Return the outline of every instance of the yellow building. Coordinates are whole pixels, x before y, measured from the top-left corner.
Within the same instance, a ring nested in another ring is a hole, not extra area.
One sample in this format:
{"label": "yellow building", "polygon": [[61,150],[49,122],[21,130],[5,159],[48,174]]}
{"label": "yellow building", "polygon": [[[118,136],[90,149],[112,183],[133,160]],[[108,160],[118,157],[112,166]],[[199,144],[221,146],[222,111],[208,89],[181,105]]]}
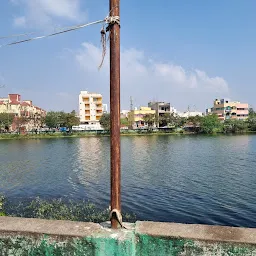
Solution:
{"label": "yellow building", "polygon": [[155,116],[156,111],[151,109],[150,107],[140,107],[140,109],[138,110],[133,110],[128,113],[128,120],[131,125],[134,129],[139,128],[147,128],[148,126],[148,124],[144,121],[144,117],[147,115],[153,115]]}
{"label": "yellow building", "polygon": [[99,121],[103,113],[102,95],[97,93],[90,93],[87,91],[81,91],[79,97],[79,111],[80,123],[83,124],[95,124],[99,123]]}

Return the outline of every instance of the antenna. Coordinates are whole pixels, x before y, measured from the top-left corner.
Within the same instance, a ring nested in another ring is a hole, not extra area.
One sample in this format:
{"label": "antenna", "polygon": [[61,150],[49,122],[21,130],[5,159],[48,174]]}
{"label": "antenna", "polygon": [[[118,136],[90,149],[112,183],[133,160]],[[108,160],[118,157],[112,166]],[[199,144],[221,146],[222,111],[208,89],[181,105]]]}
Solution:
{"label": "antenna", "polygon": [[131,95],[130,97],[130,111],[134,110],[133,109],[133,99]]}

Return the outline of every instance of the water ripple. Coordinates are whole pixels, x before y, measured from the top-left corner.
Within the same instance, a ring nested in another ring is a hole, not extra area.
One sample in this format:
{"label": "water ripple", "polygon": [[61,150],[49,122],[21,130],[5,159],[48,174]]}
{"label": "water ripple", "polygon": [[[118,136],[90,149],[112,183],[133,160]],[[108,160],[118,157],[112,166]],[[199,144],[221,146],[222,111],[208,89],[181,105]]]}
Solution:
{"label": "water ripple", "polygon": [[[254,200],[256,193],[256,135],[245,136],[220,136],[216,137],[198,136],[136,136],[122,137],[121,145],[122,155],[122,204],[125,211],[134,212],[139,219],[188,223],[200,223],[252,227],[256,227],[256,222],[254,218],[256,211]],[[108,137],[92,137],[88,138],[16,141],[0,141],[0,192],[4,192],[9,197],[24,200],[38,196],[49,198],[65,197],[77,200],[84,199],[89,200],[104,208],[108,206],[110,193],[110,146]]]}

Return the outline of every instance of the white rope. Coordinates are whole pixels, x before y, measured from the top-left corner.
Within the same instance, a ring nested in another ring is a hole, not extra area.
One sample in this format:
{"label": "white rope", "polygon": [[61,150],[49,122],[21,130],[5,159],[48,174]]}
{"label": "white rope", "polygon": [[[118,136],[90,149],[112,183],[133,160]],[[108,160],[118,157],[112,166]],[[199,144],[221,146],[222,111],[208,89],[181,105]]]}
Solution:
{"label": "white rope", "polygon": [[109,25],[112,25],[116,23],[116,24],[120,25],[120,17],[118,16],[108,16],[105,18],[105,22]]}

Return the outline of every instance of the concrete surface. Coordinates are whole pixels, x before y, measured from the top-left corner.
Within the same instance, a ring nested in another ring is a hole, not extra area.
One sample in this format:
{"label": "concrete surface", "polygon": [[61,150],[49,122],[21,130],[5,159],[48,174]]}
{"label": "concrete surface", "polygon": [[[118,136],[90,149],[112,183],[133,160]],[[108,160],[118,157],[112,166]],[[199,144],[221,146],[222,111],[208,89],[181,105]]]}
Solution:
{"label": "concrete surface", "polygon": [[226,242],[237,243],[256,244],[256,229],[252,228],[240,228],[234,227],[206,225],[186,224],[173,223],[153,222],[140,222],[139,220],[136,224],[136,233],[141,234],[145,234],[150,236],[169,237],[187,239],[200,240],[214,242]]}

